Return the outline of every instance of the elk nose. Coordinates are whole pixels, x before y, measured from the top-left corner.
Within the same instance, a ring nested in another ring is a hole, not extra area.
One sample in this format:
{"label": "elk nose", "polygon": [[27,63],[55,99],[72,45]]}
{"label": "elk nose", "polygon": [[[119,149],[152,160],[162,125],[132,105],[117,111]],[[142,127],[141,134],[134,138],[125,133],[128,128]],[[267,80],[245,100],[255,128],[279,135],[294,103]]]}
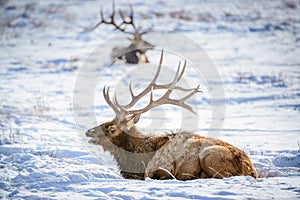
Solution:
{"label": "elk nose", "polygon": [[88,137],[92,137],[94,135],[95,131],[94,129],[89,129],[86,133],[87,138]]}

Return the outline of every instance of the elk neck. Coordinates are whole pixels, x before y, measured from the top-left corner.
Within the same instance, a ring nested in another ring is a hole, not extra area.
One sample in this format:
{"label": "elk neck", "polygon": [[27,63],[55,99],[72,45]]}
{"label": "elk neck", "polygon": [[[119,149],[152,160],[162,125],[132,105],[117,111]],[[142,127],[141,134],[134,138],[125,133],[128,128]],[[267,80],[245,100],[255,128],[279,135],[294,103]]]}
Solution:
{"label": "elk neck", "polygon": [[146,136],[139,131],[135,125],[131,127],[128,131],[123,131],[119,128],[114,120],[103,124],[102,127],[103,131],[105,134],[114,145],[121,148],[126,151],[130,152],[139,153],[149,153],[157,150],[161,148],[165,143],[169,141],[171,135],[167,134],[161,135],[156,135]]}

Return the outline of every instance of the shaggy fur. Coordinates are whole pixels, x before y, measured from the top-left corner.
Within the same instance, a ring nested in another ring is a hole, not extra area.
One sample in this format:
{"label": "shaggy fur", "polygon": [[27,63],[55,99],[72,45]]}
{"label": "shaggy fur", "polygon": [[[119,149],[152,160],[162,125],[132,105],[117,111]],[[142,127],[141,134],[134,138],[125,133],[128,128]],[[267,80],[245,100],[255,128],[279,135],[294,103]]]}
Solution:
{"label": "shaggy fur", "polygon": [[134,126],[126,133],[119,128],[115,120],[100,125],[87,131],[86,134],[88,137],[92,137],[91,143],[101,145],[105,151],[109,151],[114,157],[118,163],[123,177],[130,179],[143,179],[147,177],[155,179],[170,179],[174,177],[180,180],[189,180],[199,178],[221,178],[240,175],[251,176],[255,178],[258,176],[248,156],[241,150],[223,141],[215,139],[202,137],[192,132],[183,131],[162,135],[145,136],[140,133],[135,126]]}

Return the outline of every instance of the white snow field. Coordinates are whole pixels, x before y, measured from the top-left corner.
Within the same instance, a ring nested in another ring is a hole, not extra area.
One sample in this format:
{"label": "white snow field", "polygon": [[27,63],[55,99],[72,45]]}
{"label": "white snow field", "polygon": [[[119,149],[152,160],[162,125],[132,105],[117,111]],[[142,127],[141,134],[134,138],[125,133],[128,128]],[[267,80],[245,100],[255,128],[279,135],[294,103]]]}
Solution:
{"label": "white snow field", "polygon": [[[200,179],[189,181],[145,179],[145,181],[127,180],[121,177],[116,163],[110,154],[97,147],[97,154],[92,153],[93,146],[89,145],[82,131],[112,119],[114,115],[101,96],[101,91],[104,84],[113,85],[122,74],[138,67],[121,63],[113,65],[103,74],[103,63],[92,63],[99,66],[89,70],[97,77],[103,76],[95,89],[95,97],[81,95],[82,100],[94,101],[93,113],[84,108],[74,108],[73,101],[77,91],[75,85],[82,68],[93,61],[90,56],[96,49],[105,47],[105,42],[118,32],[107,26],[101,26],[93,31],[89,31],[99,20],[99,10],[102,5],[106,15],[111,8],[111,2],[92,0],[42,0],[0,0],[0,32],[1,36],[0,69],[0,199],[296,199],[300,198],[300,25],[300,1],[292,0],[201,1],[193,0],[164,1],[160,0],[146,1],[131,1],[134,9],[137,23],[175,31],[199,45],[207,54],[220,75],[222,81],[210,84],[223,85],[225,94],[225,109],[224,124],[219,137],[245,151],[249,156],[261,177],[257,179],[242,176],[219,179]],[[205,81],[207,77],[203,77],[203,93],[197,95],[197,101],[189,103],[198,106],[199,127],[191,128],[204,136],[208,133],[211,121],[211,112],[210,85]],[[164,120],[163,131],[180,129],[180,117],[177,109],[172,106],[164,106],[165,115],[161,119],[157,117],[152,120]],[[138,126],[146,132],[160,131],[160,127],[147,127],[149,115],[145,115]],[[148,52],[150,62],[155,65],[158,61],[159,48]],[[92,115],[97,121],[84,124],[76,123],[75,115],[88,119]],[[128,0],[116,0],[116,7],[128,10]],[[184,77],[194,81],[195,76],[189,64]],[[165,64],[169,66],[176,66],[177,62],[166,55]],[[190,48],[179,42],[177,46],[183,52]],[[107,46],[105,56],[109,57],[111,48]],[[116,43],[128,43],[127,39],[114,41]],[[150,34],[144,37],[149,42],[153,41]]]}

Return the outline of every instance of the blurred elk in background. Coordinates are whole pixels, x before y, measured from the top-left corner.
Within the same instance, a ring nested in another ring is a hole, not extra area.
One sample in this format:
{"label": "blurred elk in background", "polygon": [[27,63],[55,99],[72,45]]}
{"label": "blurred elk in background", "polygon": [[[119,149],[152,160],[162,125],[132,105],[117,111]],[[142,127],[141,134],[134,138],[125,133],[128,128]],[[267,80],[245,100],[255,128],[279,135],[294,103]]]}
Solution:
{"label": "blurred elk in background", "polygon": [[[145,54],[147,50],[153,49],[154,45],[153,45],[146,41],[142,39],[142,36],[148,33],[151,29],[142,30],[142,28],[137,26],[134,21],[134,14],[133,9],[131,4],[129,4],[130,12],[129,16],[126,16],[124,11],[120,10],[116,13],[114,0],[113,2],[112,12],[106,20],[104,16],[103,10],[101,7],[100,13],[101,21],[95,25],[94,29],[101,25],[101,24],[112,25],[115,29],[132,36],[131,38],[127,38],[132,42],[128,47],[122,47],[118,46],[113,48],[111,54],[111,58],[114,59],[116,58],[124,60],[126,63],[135,64],[149,63],[147,56]],[[117,23],[115,18],[121,19],[121,22]],[[132,30],[128,30],[128,26],[130,26]]]}
{"label": "blurred elk in background", "polygon": [[[161,134],[154,134],[150,136],[146,136],[139,132],[135,125],[139,120],[142,114],[155,107],[166,104],[170,104],[184,108],[194,113],[192,107],[185,102],[200,90],[199,86],[189,89],[176,85],[182,77],[186,67],[186,60],[182,68],[179,62],[176,74],[170,84],[158,84],[157,81],[162,67],[163,55],[162,51],[158,68],[150,84],[141,92],[137,95],[133,93],[133,88],[131,83],[129,89],[131,96],[131,101],[126,105],[120,105],[115,94],[112,100],[109,95],[109,87],[103,87],[103,95],[108,105],[112,108],[116,115],[113,120],[102,124],[87,131],[86,136],[91,137],[90,143],[94,144],[101,145],[105,151],[109,151],[114,157],[118,163],[123,177],[131,179],[144,179],[148,177],[155,179],[166,179],[175,178],[181,180],[187,180],[199,178],[221,178],[241,175],[257,177],[257,173],[252,163],[249,158],[243,151],[232,145],[223,141],[216,139],[204,137],[189,131],[183,131]],[[144,108],[138,109],[131,109],[137,104],[139,100],[146,96],[147,94],[150,98],[149,102]],[[181,91],[187,93],[185,96],[179,99],[174,99],[170,97],[171,93],[175,90]],[[153,92],[159,90],[165,92],[161,97],[155,100]]]}

